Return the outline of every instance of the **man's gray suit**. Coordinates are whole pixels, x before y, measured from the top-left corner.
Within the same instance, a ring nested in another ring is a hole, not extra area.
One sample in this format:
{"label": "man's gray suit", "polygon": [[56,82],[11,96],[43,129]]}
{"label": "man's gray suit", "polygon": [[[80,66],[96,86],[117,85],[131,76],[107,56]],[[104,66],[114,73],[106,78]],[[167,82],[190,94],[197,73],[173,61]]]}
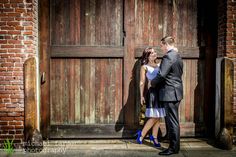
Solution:
{"label": "man's gray suit", "polygon": [[169,149],[170,149],[174,152],[178,152],[180,148],[180,131],[179,124],[178,109],[180,102],[183,98],[183,90],[182,77],[181,79],[183,72],[183,62],[179,54],[174,50],[170,50],[164,55],[160,65],[160,70],[156,77],[151,81],[151,83],[152,87],[156,87],[158,90],[159,99],[159,103],[162,104],[166,111],[166,115],[165,120],[167,124],[168,130],[167,128],[170,141]]}

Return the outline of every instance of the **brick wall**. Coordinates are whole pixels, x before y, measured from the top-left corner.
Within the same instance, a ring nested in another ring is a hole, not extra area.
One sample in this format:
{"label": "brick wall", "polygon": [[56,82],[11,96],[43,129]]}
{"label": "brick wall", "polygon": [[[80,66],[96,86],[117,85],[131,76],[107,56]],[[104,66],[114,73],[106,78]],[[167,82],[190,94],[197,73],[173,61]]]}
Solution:
{"label": "brick wall", "polygon": [[[236,0],[228,0],[227,3],[227,9],[226,14],[227,18],[226,25],[226,55],[224,55],[233,59],[235,59],[236,59],[236,5]],[[236,79],[235,79],[234,80],[234,91],[233,96],[234,94],[234,100],[232,101],[233,105],[234,119],[236,124]],[[235,126],[234,133],[234,143],[236,140],[236,125],[235,124]],[[234,76],[236,78],[236,64],[235,65]],[[235,61],[235,63],[236,63],[236,60]]]}
{"label": "brick wall", "polygon": [[223,56],[231,58],[235,60],[234,81],[234,99],[232,100],[233,106],[234,117],[235,123],[234,121],[235,126],[234,133],[234,141],[236,141],[236,0],[226,0],[228,1],[223,0],[219,0],[218,3],[219,8],[218,6],[219,12],[218,10],[219,15],[218,20],[218,57]]}
{"label": "brick wall", "polygon": [[24,137],[23,133],[24,125],[24,106],[23,65],[25,60],[30,57],[37,55],[38,33],[37,20],[38,0],[0,0],[0,143],[1,145],[6,138],[14,139],[14,143],[22,143]]}
{"label": "brick wall", "polygon": [[218,7],[218,14],[219,12],[218,17],[218,46],[217,55],[218,57],[222,57],[225,56],[226,50],[226,23],[227,19],[226,18],[226,14],[227,4],[225,0],[219,0]]}

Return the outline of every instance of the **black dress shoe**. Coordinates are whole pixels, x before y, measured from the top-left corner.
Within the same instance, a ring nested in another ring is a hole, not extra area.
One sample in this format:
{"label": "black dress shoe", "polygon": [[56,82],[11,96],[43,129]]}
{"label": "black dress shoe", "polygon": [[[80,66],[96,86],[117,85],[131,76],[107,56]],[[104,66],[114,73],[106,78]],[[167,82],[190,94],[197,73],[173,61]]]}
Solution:
{"label": "black dress shoe", "polygon": [[166,155],[166,156],[174,154],[178,154],[178,152],[177,151],[173,151],[169,149],[167,149],[159,153],[159,155]]}

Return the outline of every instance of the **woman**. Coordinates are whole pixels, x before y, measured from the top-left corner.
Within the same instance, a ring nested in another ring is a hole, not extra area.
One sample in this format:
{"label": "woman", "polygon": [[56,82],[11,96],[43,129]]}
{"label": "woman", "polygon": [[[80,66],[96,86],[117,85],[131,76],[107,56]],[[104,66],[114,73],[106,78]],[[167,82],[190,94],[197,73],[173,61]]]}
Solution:
{"label": "woman", "polygon": [[[148,131],[152,128],[152,135],[149,136],[151,141],[153,141],[154,145],[157,147],[161,147],[160,143],[158,142],[157,137],[159,127],[160,119],[161,118],[165,116],[165,112],[164,108],[160,108],[158,105],[158,101],[157,92],[155,88],[150,87],[150,82],[157,74],[159,70],[159,68],[157,62],[157,55],[153,48],[147,47],[143,52],[141,60],[140,81],[140,91],[141,105],[147,104],[146,105],[146,109],[145,116],[150,119],[148,119],[143,128],[143,129],[138,131],[137,134],[138,136],[136,140],[139,144],[142,144],[142,142]],[[146,95],[144,97],[144,89],[146,80],[147,78],[148,84],[148,90]]]}

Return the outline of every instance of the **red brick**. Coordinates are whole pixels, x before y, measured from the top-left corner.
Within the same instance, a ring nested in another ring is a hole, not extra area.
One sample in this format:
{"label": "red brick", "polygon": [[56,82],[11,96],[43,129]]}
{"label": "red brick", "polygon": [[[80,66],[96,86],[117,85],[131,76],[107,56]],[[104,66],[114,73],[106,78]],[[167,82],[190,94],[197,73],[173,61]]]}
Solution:
{"label": "red brick", "polygon": [[6,121],[0,121],[0,126],[7,125],[8,125],[8,122]]}
{"label": "red brick", "polygon": [[[0,117],[0,120],[5,121],[6,121],[19,120],[17,119],[21,117],[15,118],[17,117]],[[23,116],[22,119],[24,119]]]}
{"label": "red brick", "polygon": [[[24,98],[24,95],[22,94],[18,94],[14,95],[10,95],[10,99],[11,98],[15,99]],[[16,82],[12,83],[15,84],[16,84]]]}
{"label": "red brick", "polygon": [[5,125],[0,127],[2,128],[0,129],[6,130],[15,129],[15,126],[11,125],[6,125],[8,126]]}
{"label": "red brick", "polygon": [[24,48],[24,45],[14,45],[16,49],[17,48]]}
{"label": "red brick", "polygon": [[13,112],[11,113],[7,113],[7,116],[17,117],[22,116],[22,113],[17,112]]}
{"label": "red brick", "polygon": [[0,53],[1,57],[4,58],[2,56],[6,55],[5,54],[1,54],[2,53],[7,53],[7,50],[5,49],[0,49]]}
{"label": "red brick", "polygon": [[29,17],[25,18],[25,21],[33,21],[33,18],[32,17]]}
{"label": "red brick", "polygon": [[9,131],[9,134],[15,134],[16,133],[14,129],[13,131]]}
{"label": "red brick", "polygon": [[[10,26],[19,26],[20,24],[20,22],[16,21],[18,22],[7,22],[7,25]],[[9,19],[8,21],[10,21]]]}
{"label": "red brick", "polygon": [[13,139],[14,135],[2,135],[1,133],[0,138],[3,139],[8,139],[6,138],[10,139]]}
{"label": "red brick", "polygon": [[7,44],[7,40],[0,40],[0,44]]}
{"label": "red brick", "polygon": [[7,33],[7,31],[0,31],[0,34],[3,35]]}
{"label": "red brick", "polygon": [[0,9],[0,11],[5,12],[3,13],[10,12],[14,12],[14,9],[6,8],[2,8],[4,9]]}
{"label": "red brick", "polygon": [[25,35],[32,35],[32,31],[27,31],[22,33]]}
{"label": "red brick", "polygon": [[21,41],[19,40],[8,40],[8,43],[11,44],[21,44]]}
{"label": "red brick", "polygon": [[8,52],[11,53],[21,53],[22,50],[20,49],[8,49]]}
{"label": "red brick", "polygon": [[[22,85],[24,83],[21,81],[15,81],[10,83],[13,85]],[[11,97],[14,98],[19,98],[17,97]]]}
{"label": "red brick", "polygon": [[14,117],[14,120],[24,120],[24,117]]}
{"label": "red brick", "polygon": [[5,9],[6,8],[10,8],[11,6],[11,4],[4,4]]}
{"label": "red brick", "polygon": [[15,135],[15,138],[23,139],[24,137],[24,135]]}
{"label": "red brick", "polygon": [[16,12],[22,13],[25,12],[25,9],[22,9],[16,8],[15,11]]}
{"label": "red brick", "polygon": [[21,13],[7,13],[8,16],[13,17],[20,17],[21,15]]}
{"label": "red brick", "polygon": [[33,30],[33,27],[31,26],[27,26],[26,25],[25,30]]}
{"label": "red brick", "polygon": [[10,58],[5,60],[7,61],[5,62],[21,62],[21,59],[19,58]]}
{"label": "red brick", "polygon": [[21,121],[15,121],[11,122],[10,120],[9,125],[23,125],[23,122]]}
{"label": "red brick", "polygon": [[6,3],[10,0],[0,0],[0,3]]}
{"label": "red brick", "polygon": [[[8,94],[0,94],[0,98],[9,98],[11,96]],[[0,81],[0,83],[2,82],[4,81]]]}
{"label": "red brick", "polygon": [[15,67],[23,67],[23,63],[15,63]]}
{"label": "red brick", "polygon": [[[0,117],[4,117],[8,116],[6,112],[0,112]],[[0,109],[3,110],[5,109]]]}
{"label": "red brick", "polygon": [[8,31],[9,34],[13,35],[17,35],[21,34],[21,31]]}
{"label": "red brick", "polygon": [[16,124],[15,129],[24,129],[24,126],[22,125],[17,125]]}
{"label": "red brick", "polygon": [[1,63],[1,66],[4,67],[13,67],[14,65],[14,63]]}
{"label": "red brick", "polygon": [[7,107],[6,111],[7,110],[6,112],[11,112],[15,111],[15,110],[11,108],[15,108],[19,106],[16,104],[6,104],[6,109]]}
{"label": "red brick", "polygon": [[20,26],[16,26],[15,29],[18,30],[24,30],[24,27]]}
{"label": "red brick", "polygon": [[14,45],[1,45],[1,48],[14,48]]}

